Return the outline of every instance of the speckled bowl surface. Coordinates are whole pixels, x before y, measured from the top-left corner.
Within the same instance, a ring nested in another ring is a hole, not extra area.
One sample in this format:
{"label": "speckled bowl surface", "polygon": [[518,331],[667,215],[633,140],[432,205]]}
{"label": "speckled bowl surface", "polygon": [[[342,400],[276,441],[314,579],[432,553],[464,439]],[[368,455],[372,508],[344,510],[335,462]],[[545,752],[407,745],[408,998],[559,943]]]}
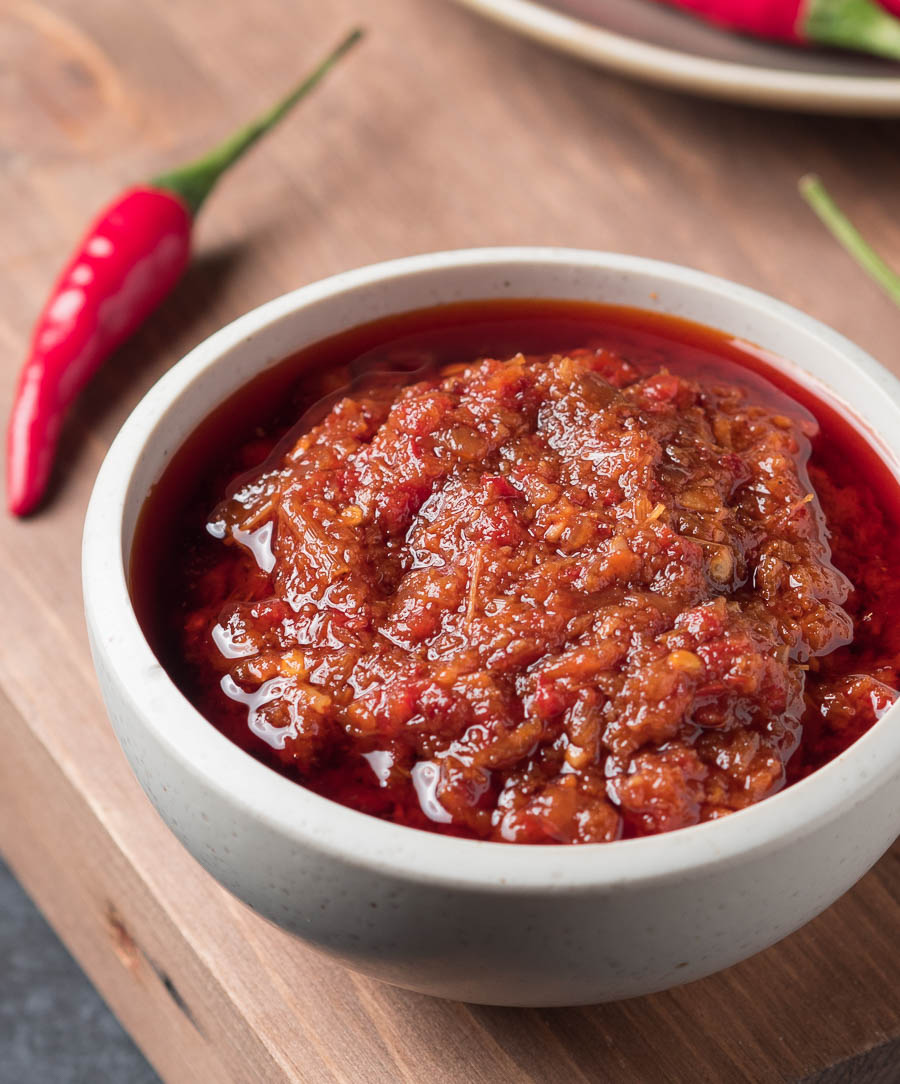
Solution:
{"label": "speckled bowl surface", "polygon": [[900,477],[900,385],[876,362],[823,324],[758,293],[684,268],[620,255],[544,248],[474,250],[421,256],[363,268],[299,289],[244,316],[203,342],[153,387],[125,423],[100,471],[88,511],[84,539],[84,592],[88,629],[100,684],[115,731],[144,789],[172,831],[213,876],[258,912],[354,969],[415,990],[482,1003],[549,1006],[610,1000],[644,994],[707,975],[769,946],[813,917],[849,888],[880,857],[900,831],[900,708],[894,708],[855,745],[816,774],[747,811],[667,835],[595,845],[542,847],[498,844],[439,836],[377,820],[324,799],[273,772],[228,741],[189,704],[159,665],[141,631],[129,598],[126,573],[135,523],[144,498],[175,450],[209,412],[257,373],[308,344],[371,319],[436,304],[501,297],[591,300],[663,311],[726,330],[782,357],[789,374],[861,421],[882,456]]}

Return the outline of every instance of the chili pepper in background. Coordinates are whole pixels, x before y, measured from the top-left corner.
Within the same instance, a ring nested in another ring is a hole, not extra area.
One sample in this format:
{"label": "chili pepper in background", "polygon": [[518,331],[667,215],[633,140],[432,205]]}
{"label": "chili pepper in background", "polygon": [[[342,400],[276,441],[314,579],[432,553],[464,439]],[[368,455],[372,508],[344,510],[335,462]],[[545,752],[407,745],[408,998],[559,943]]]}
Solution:
{"label": "chili pepper in background", "polygon": [[7,430],[7,500],[9,511],[20,516],[35,510],[46,490],[64,415],[80,391],[102,364],[136,329],[174,287],[189,261],[194,216],[222,174],[297,104],[363,35],[356,29],[278,104],[197,160],[125,192],[104,209],[81,240],[75,254],[61,274],[33,330],[29,353],[19,379]]}
{"label": "chili pepper in background", "polygon": [[656,0],[662,3],[688,10],[709,21],[736,31],[767,39],[792,42],[798,44],[817,44],[872,53],[900,60],[900,20],[889,14],[887,8],[900,13],[900,0],[883,0],[883,5],[873,0]]}
{"label": "chili pepper in background", "polygon": [[799,188],[802,196],[835,238],[847,252],[896,304],[900,307],[900,275],[889,266],[867,242],[833,200],[817,175],[809,174],[799,180]]}

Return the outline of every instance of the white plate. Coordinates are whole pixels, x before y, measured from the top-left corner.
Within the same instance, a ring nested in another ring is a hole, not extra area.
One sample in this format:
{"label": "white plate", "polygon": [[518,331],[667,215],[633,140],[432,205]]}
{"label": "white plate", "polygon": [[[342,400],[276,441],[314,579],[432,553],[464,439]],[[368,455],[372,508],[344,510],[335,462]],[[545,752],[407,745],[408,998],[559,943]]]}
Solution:
{"label": "white plate", "polygon": [[707,25],[692,16],[648,0],[552,0],[546,4],[524,0],[456,0],[462,4],[539,41],[593,63],[639,79],[693,93],[772,107],[865,115],[900,115],[900,64],[856,54],[773,45],[729,33]]}

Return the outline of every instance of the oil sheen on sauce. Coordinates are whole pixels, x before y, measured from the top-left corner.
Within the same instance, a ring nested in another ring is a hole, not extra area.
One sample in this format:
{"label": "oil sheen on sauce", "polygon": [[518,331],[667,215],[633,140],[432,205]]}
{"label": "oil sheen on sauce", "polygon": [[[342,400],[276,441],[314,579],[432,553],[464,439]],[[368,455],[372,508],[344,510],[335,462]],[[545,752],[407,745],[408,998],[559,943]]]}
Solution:
{"label": "oil sheen on sauce", "polygon": [[158,658],[187,698],[230,739],[278,772],[337,802],[414,828],[504,842],[585,843],[669,831],[745,808],[823,766],[874,724],[894,700],[900,654],[900,558],[893,543],[900,521],[897,481],[855,426],[757,349],[696,325],[640,310],[551,301],[497,301],[446,306],[376,321],[322,342],[279,364],[228,400],[186,441],[145,503],[132,551],[132,594],[140,622]]}

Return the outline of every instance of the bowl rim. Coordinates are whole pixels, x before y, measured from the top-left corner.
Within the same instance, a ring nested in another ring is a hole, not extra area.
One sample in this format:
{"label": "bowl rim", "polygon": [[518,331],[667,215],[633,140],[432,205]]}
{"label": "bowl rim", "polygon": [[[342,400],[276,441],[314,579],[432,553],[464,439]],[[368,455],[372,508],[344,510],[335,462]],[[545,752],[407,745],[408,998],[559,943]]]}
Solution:
{"label": "bowl rim", "polygon": [[[228,353],[278,321],[318,302],[405,276],[492,266],[576,267],[621,274],[661,277],[751,309],[829,345],[887,394],[900,422],[900,382],[861,349],[819,321],[760,292],[702,272],[647,258],[588,250],[531,246],[453,250],[391,260],[344,272],[293,290],[246,313],[204,340],[159,379],[136,406],[114,440],[98,473],[86,516],[83,545],[83,586],[86,616],[95,654],[111,671],[140,722],[195,781],[299,848],[330,854],[346,864],[421,883],[494,892],[595,892],[698,875],[714,863],[722,869],[780,848],[838,820],[898,772],[900,754],[900,702],[844,753],[805,779],[758,804],[724,818],[661,835],[578,846],[511,844],[451,837],[388,822],[348,808],[314,793],[257,761],[224,736],[188,702],[159,664],[137,621],[128,592],[124,518],[134,472],[152,441],[158,423],[189,385]],[[900,482],[900,435],[891,447],[878,452],[896,457],[891,469]],[[183,430],[185,438],[203,419],[199,417]],[[262,361],[257,372],[280,359]]]}

